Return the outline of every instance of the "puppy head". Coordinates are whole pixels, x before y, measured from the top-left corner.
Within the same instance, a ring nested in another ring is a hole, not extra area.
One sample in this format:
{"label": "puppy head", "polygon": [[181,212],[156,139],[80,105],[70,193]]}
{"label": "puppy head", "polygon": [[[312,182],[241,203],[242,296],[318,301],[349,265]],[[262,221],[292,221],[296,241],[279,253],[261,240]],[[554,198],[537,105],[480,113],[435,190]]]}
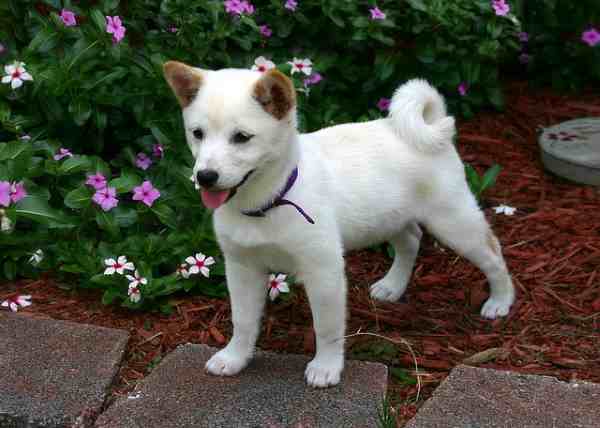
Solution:
{"label": "puppy head", "polygon": [[187,142],[195,161],[193,172],[194,179],[201,189],[202,200],[208,208],[217,208],[229,200],[237,190],[255,175],[284,157],[289,147],[289,140],[296,131],[296,98],[293,84],[285,75],[274,69],[264,73],[239,69],[227,69],[216,71],[201,70],[178,62],[170,61],[164,65],[164,74],[182,109]]}

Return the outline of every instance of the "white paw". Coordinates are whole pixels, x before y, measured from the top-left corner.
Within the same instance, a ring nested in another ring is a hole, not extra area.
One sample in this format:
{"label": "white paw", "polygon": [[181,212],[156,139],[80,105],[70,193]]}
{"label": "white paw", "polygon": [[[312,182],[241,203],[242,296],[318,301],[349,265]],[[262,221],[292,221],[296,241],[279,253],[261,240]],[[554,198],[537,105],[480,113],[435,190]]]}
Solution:
{"label": "white paw", "polygon": [[316,358],[309,362],[305,371],[305,378],[309,386],[320,388],[336,385],[340,382],[341,375],[343,368],[343,356],[336,356],[333,358]]}
{"label": "white paw", "polygon": [[506,316],[509,312],[514,299],[512,297],[506,298],[492,298],[490,297],[485,303],[482,308],[481,313],[481,317],[489,319],[494,319],[500,317]]}
{"label": "white paw", "polygon": [[392,284],[388,279],[387,281],[385,277],[374,284],[370,288],[370,294],[372,298],[382,301],[387,301],[392,302],[396,301],[401,297],[405,290],[407,286],[402,286],[398,284]]}
{"label": "white paw", "polygon": [[205,368],[208,373],[219,376],[230,376],[235,375],[247,366],[250,357],[243,355],[238,355],[233,352],[223,349],[211,357],[206,364]]}

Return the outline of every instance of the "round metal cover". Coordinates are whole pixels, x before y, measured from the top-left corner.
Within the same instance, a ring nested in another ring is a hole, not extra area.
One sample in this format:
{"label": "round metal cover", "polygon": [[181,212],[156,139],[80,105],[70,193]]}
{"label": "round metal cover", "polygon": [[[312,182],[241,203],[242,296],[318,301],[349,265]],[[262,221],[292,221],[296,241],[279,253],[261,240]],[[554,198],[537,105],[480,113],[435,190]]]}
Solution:
{"label": "round metal cover", "polygon": [[556,174],[568,179],[585,184],[600,185],[600,118],[585,118],[564,122],[544,129],[539,139],[543,162],[545,167]]}

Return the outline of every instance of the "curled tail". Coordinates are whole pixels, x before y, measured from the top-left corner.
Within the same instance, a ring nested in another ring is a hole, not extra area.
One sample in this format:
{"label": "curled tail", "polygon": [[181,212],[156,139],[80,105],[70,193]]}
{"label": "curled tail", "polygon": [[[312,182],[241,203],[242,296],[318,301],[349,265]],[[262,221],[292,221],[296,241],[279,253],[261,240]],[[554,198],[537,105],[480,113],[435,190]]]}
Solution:
{"label": "curled tail", "polygon": [[399,87],[392,97],[389,116],[399,137],[415,146],[420,150],[427,153],[435,153],[452,144],[452,139],[456,132],[454,118],[447,115],[445,102],[439,92],[426,81],[422,79],[412,79]]}

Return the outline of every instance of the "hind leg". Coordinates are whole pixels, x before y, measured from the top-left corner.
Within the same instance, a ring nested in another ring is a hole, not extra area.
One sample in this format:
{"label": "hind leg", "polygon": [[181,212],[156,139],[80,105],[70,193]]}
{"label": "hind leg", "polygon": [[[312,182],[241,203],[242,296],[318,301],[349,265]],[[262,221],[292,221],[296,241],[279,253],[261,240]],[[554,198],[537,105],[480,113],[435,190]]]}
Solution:
{"label": "hind leg", "polygon": [[507,315],[515,297],[515,291],[502,254],[500,244],[487,223],[483,214],[469,192],[464,198],[456,198],[452,205],[439,210],[432,210],[432,215],[424,222],[427,229],[441,241],[477,266],[485,274],[490,286],[490,296],[482,307],[481,314],[484,318],[493,319],[499,316]]}
{"label": "hind leg", "polygon": [[392,266],[386,275],[380,280],[371,286],[370,293],[373,298],[384,301],[395,301],[399,299],[405,291],[409,281],[419,248],[422,233],[417,223],[409,223],[399,234],[389,241],[395,251],[395,256]]}

